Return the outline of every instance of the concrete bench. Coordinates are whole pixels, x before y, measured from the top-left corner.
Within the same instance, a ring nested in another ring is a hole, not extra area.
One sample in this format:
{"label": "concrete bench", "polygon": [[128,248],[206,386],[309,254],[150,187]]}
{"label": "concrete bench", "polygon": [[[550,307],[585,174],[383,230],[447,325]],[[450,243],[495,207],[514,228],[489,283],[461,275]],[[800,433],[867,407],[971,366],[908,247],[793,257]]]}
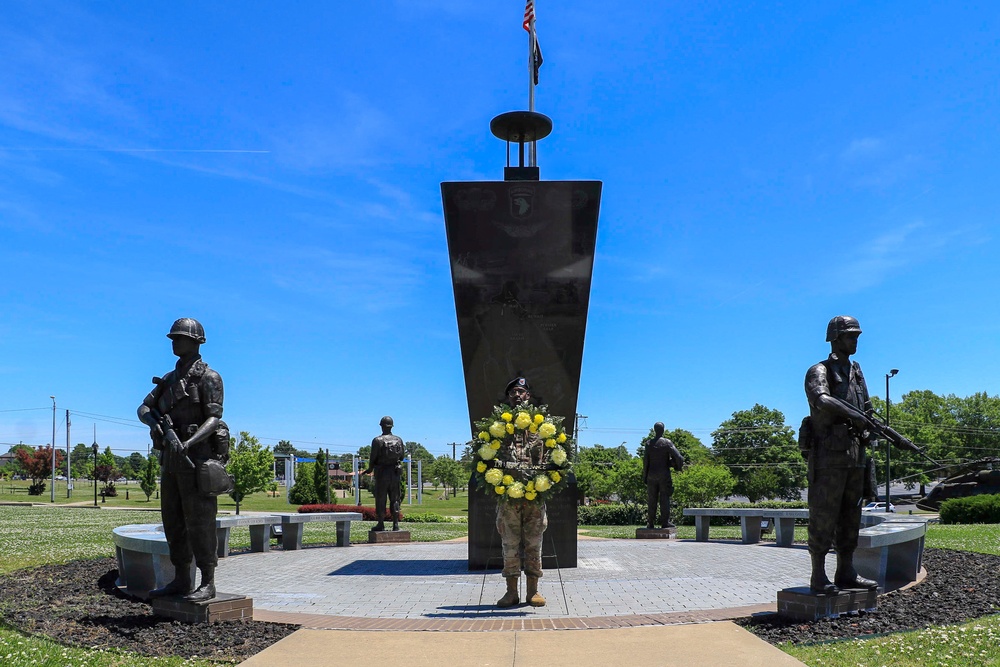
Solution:
{"label": "concrete bench", "polygon": [[297,550],[302,548],[302,530],[305,523],[322,521],[336,523],[337,541],[337,547],[343,547],[350,546],[350,521],[359,521],[363,518],[361,513],[351,512],[321,512],[319,513],[308,513],[280,514],[282,533],[282,549],[287,550]]}
{"label": "concrete bench", "polygon": [[268,552],[270,548],[270,528],[281,523],[281,515],[237,515],[217,517],[216,522],[218,541],[217,553],[220,558],[228,557],[229,551],[230,530],[234,527],[249,527],[251,548],[251,552]]}
{"label": "concrete bench", "polygon": [[711,517],[740,517],[742,544],[752,544],[760,542],[762,524],[765,518],[773,520],[777,546],[788,547],[793,544],[795,519],[808,519],[808,509],[733,508],[687,508],[683,510],[683,516],[695,516],[696,541],[708,541]]}
{"label": "concrete bench", "polygon": [[908,516],[880,513],[867,513],[862,516],[862,527],[859,533],[859,542],[854,559],[855,567],[862,576],[876,580],[883,592],[916,580],[922,566],[922,557],[928,519],[918,515]]}
{"label": "concrete bench", "polygon": [[[162,587],[174,579],[175,569],[169,558],[169,550],[161,524],[138,524],[121,526],[113,529],[113,541],[115,545],[119,576],[116,584],[130,594],[147,600],[149,591]],[[196,580],[196,567],[192,562],[191,571],[192,581]]]}

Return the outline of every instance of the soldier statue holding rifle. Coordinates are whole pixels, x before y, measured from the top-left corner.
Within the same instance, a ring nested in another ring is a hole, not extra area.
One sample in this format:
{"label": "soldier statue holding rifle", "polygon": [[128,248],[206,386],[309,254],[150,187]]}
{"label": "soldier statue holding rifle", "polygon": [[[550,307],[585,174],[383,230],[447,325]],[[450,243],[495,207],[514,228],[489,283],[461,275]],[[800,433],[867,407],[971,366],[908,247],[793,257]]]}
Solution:
{"label": "soldier statue holding rifle", "polygon": [[[155,386],[138,409],[138,418],[149,427],[154,449],[161,453],[161,516],[175,574],[171,582],[149,593],[150,598],[180,596],[191,602],[203,602],[216,597],[214,577],[217,562],[217,543],[215,522],[217,511],[217,496],[232,489],[232,482],[223,468],[230,448],[228,426],[221,419],[223,411],[223,386],[221,377],[202,360],[198,349],[206,340],[203,327],[196,319],[182,318],[175,321],[167,335],[172,341],[173,352],[178,358],[175,368],[162,378],[153,378]],[[201,573],[201,583],[195,591],[191,575],[192,559]]]}
{"label": "soldier statue holding rifle", "polygon": [[[923,453],[919,448],[875,417],[864,377],[859,364],[849,359],[856,351],[861,329],[857,320],[849,316],[836,316],[829,322],[826,339],[831,345],[831,353],[827,359],[811,367],[806,374],[805,387],[811,415],[804,420],[799,442],[802,453],[808,462],[809,506],[808,546],[812,564],[810,589],[823,593],[835,593],[842,588],[877,588],[877,582],[860,576],[854,568],[853,557],[858,544],[862,498],[866,493],[867,467],[872,464],[865,448],[878,437],[886,438],[896,446]],[[837,569],[832,583],[826,575],[825,558],[832,545],[837,549]]]}

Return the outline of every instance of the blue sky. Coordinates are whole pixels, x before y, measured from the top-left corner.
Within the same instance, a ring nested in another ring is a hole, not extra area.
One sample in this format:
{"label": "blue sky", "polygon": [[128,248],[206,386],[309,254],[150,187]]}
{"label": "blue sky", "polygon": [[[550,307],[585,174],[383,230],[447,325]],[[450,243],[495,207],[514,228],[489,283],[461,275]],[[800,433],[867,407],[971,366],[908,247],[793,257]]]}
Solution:
{"label": "blue sky", "polygon": [[[493,115],[527,106],[526,44],[521,0],[404,0],[373,3],[7,2],[0,18],[0,436],[0,444],[51,440],[51,394],[57,397],[60,446],[65,442],[64,409],[72,410],[72,442],[98,441],[122,454],[144,450],[149,439],[134,419],[136,405],[174,361],[165,333],[177,316],[197,317],[208,330],[203,356],[226,380],[225,416],[234,431],[248,430],[270,445],[287,438],[302,448],[348,452],[371,441],[383,413],[395,417],[398,434],[442,455],[470,434],[440,200],[440,181],[501,179],[505,150],[487,129]],[[884,394],[884,372],[899,367],[892,395],[920,388],[942,393],[998,392],[997,213],[1000,196],[1000,12],[994,4],[913,2],[769,3],[537,1],[537,25],[544,56],[536,107],[554,120],[555,132],[538,146],[542,179],[600,179],[605,184],[578,410],[588,416],[580,444],[635,445],[655,420],[690,430],[703,439],[733,412],[761,403],[782,411],[793,426],[806,411],[801,381],[808,366],[826,356],[825,323],[837,313],[857,316],[864,330],[858,355],[876,395]]]}

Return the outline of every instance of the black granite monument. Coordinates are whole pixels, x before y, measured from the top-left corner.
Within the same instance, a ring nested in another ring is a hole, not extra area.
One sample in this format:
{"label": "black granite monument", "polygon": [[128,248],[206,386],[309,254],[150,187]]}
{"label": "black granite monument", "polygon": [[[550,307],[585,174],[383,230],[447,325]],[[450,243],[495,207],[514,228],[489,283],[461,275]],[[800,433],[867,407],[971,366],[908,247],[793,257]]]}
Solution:
{"label": "black granite monument", "polygon": [[[496,394],[512,376],[530,376],[537,401],[549,405],[549,413],[566,417],[565,425],[571,436],[575,421],[602,184],[598,181],[540,181],[538,166],[525,163],[525,149],[532,155],[535,142],[550,134],[552,123],[545,115],[521,110],[500,115],[490,125],[494,135],[507,142],[508,160],[503,181],[442,183],[442,194],[470,421],[487,416],[501,397]],[[549,526],[543,541],[543,566],[576,567],[576,480],[570,479],[568,489],[548,502]],[[495,502],[480,493],[470,493],[469,524],[469,569],[498,568],[502,561]],[[518,166],[509,166],[511,143],[518,145]]]}

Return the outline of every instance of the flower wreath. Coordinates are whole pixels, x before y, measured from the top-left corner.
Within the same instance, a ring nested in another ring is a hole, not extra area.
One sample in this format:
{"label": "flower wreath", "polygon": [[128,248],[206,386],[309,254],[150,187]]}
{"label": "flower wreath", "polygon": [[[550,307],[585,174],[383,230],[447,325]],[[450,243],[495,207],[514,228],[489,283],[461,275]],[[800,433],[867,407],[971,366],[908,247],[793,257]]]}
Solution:
{"label": "flower wreath", "polygon": [[[565,418],[550,416],[546,406],[523,405],[515,408],[502,404],[494,407],[491,416],[474,422],[476,434],[475,441],[474,474],[478,488],[501,501],[541,502],[566,486],[566,472],[570,467],[567,453],[563,446],[569,439],[562,425]],[[497,455],[507,437],[525,431],[538,434],[543,444],[537,465],[527,466],[513,462],[497,460]]]}

